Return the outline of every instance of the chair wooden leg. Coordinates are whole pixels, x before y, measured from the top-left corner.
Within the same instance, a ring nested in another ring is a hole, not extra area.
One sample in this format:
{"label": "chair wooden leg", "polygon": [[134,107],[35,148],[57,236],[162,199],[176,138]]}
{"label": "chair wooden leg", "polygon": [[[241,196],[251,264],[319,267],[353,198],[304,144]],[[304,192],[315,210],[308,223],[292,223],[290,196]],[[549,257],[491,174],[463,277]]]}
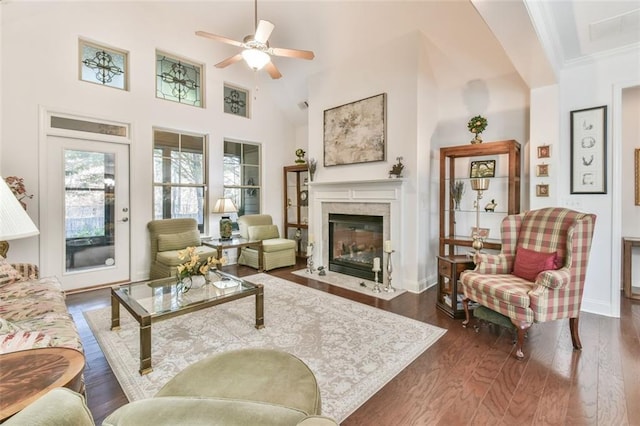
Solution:
{"label": "chair wooden leg", "polygon": [[579,336],[579,319],[580,318],[576,317],[574,318],[570,318],[569,321],[570,328],[572,341],[574,349],[579,350],[583,349],[582,348],[581,342]]}
{"label": "chair wooden leg", "polygon": [[531,323],[529,323],[518,321],[512,319],[512,323],[513,323],[517,330],[517,334],[516,351],[515,356],[517,360],[521,360],[525,357],[522,349],[523,347],[525,337],[527,332],[531,325]]}
{"label": "chair wooden leg", "polygon": [[470,299],[465,297],[462,302],[463,307],[465,314],[465,319],[462,323],[463,327],[465,327],[466,328],[470,321],[470,316],[468,304],[469,304]]}

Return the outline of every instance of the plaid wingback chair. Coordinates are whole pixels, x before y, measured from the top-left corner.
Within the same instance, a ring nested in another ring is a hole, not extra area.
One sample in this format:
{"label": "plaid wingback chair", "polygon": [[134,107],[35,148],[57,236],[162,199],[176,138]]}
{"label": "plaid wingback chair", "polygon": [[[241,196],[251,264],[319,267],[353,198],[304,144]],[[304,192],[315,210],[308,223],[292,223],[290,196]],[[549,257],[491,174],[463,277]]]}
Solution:
{"label": "plaid wingback chair", "polygon": [[[596,216],[561,208],[543,208],[505,217],[501,225],[502,251],[497,255],[482,253],[475,254],[476,269],[461,273],[460,279],[464,295],[463,305],[466,316],[464,327],[469,323],[469,300],[509,317],[517,329],[516,358],[523,359],[522,348],[526,332],[532,323],[568,318],[574,349],[582,349],[578,331],[578,320],[583,293],[584,283]],[[538,272],[533,265],[540,264],[537,257],[553,258],[554,266],[549,269],[549,263]],[[523,278],[522,269],[526,267],[534,269],[527,274],[529,279]]]}

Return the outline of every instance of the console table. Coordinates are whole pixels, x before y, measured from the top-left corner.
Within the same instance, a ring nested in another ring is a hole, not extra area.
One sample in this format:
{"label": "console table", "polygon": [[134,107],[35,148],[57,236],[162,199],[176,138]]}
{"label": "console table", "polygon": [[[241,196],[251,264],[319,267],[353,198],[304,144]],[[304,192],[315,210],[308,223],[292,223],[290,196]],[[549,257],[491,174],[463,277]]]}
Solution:
{"label": "console table", "polygon": [[622,237],[622,268],[623,272],[622,276],[623,280],[623,286],[625,297],[637,300],[640,300],[640,293],[633,293],[632,282],[632,248],[635,246],[640,248],[640,238],[626,237]]}

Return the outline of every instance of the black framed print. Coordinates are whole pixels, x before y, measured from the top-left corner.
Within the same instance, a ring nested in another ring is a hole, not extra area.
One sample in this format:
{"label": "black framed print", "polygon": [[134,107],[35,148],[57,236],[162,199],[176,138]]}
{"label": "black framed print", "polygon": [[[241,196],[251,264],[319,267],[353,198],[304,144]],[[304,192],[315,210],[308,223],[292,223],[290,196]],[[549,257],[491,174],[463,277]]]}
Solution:
{"label": "black framed print", "polygon": [[571,111],[571,179],[570,190],[571,194],[607,194],[606,159],[606,137],[607,105],[591,108]]}

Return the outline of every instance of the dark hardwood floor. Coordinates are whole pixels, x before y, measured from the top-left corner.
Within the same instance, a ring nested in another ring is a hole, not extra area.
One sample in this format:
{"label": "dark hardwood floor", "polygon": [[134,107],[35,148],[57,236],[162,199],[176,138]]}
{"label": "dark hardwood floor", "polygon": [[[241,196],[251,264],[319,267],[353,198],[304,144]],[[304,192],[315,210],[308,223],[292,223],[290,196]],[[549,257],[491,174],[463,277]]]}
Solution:
{"label": "dark hardwood floor", "polygon": [[[511,332],[488,325],[481,325],[479,332],[461,327],[461,320],[453,320],[435,308],[435,287],[418,295],[406,293],[390,301],[385,301],[291,274],[305,265],[269,271],[272,275],[382,309],[445,328],[448,332],[348,418],[343,425],[590,425],[640,425],[640,303],[623,298],[620,319],[582,313],[580,321],[580,335],[583,346],[582,351],[573,351],[567,320],[536,324],[531,328],[525,347],[525,360],[517,361],[511,354],[513,348]],[[81,332],[87,360],[85,375],[88,403],[98,425],[110,413],[127,401],[81,312],[110,305],[109,289],[67,295],[67,303]],[[241,276],[256,274],[253,269],[231,265],[224,270]]]}

